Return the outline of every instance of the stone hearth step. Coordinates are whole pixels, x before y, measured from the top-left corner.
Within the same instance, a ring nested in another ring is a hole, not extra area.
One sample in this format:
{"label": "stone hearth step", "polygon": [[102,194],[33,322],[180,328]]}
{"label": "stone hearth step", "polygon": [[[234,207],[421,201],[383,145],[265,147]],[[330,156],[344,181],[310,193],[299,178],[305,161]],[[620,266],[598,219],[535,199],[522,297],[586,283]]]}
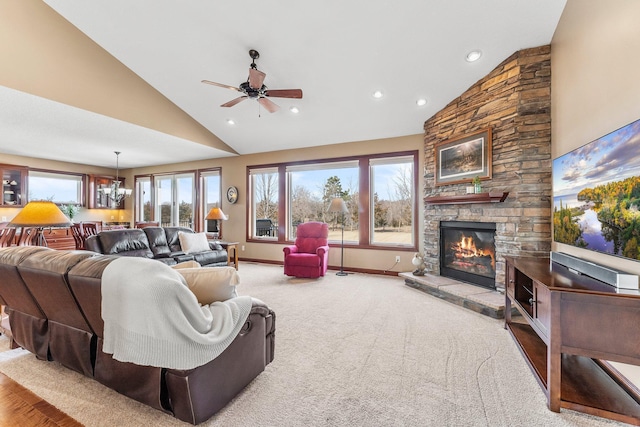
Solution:
{"label": "stone hearth step", "polygon": [[499,319],[504,318],[505,304],[505,297],[503,292],[484,288],[466,283],[450,278],[428,274],[421,276],[416,276],[411,273],[400,273],[399,276],[404,278],[406,285],[450,302],[472,310],[484,315]]}

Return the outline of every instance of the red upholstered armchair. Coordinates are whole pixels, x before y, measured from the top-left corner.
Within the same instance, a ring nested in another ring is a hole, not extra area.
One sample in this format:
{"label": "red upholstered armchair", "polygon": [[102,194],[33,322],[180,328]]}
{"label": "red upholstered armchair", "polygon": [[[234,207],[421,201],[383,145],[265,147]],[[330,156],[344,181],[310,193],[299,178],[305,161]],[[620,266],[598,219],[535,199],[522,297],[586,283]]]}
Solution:
{"label": "red upholstered armchair", "polygon": [[321,222],[308,222],[297,225],[297,231],[295,245],[284,247],[284,274],[290,276],[310,278],[316,278],[325,275],[327,268],[329,246],[328,245],[328,224]]}

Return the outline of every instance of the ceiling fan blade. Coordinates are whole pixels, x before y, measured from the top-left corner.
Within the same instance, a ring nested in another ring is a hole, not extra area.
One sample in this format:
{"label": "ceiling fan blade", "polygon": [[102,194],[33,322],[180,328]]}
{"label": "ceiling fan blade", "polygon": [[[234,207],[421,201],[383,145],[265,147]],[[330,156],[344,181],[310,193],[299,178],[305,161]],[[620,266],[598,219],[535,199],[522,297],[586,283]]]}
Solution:
{"label": "ceiling fan blade", "polygon": [[207,80],[202,80],[202,83],[208,84],[216,86],[233,90],[241,92],[241,91],[239,88],[228,85],[218,83]]}
{"label": "ceiling fan blade", "polygon": [[299,99],[303,97],[302,89],[285,89],[283,90],[266,90],[265,95],[271,97],[292,98],[297,98]]}
{"label": "ceiling fan blade", "polygon": [[266,76],[266,74],[256,69],[250,67],[249,72],[249,83],[250,87],[256,89],[260,89]]}
{"label": "ceiling fan blade", "polygon": [[221,105],[221,107],[231,107],[237,104],[247,98],[249,98],[246,96],[243,96],[236,98],[226,103]]}
{"label": "ceiling fan blade", "polygon": [[280,107],[267,98],[261,97],[257,100],[268,112],[273,113],[279,110]]}

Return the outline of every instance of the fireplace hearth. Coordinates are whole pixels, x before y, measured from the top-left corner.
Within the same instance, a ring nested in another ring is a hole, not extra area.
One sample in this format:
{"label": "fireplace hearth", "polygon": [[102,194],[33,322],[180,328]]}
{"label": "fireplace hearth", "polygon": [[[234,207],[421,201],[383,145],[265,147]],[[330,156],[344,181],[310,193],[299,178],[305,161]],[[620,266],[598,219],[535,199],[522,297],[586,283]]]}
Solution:
{"label": "fireplace hearth", "polygon": [[496,289],[495,283],[496,279],[496,261],[495,238],[496,224],[483,222],[453,221],[440,221],[440,275],[449,277],[491,289]]}

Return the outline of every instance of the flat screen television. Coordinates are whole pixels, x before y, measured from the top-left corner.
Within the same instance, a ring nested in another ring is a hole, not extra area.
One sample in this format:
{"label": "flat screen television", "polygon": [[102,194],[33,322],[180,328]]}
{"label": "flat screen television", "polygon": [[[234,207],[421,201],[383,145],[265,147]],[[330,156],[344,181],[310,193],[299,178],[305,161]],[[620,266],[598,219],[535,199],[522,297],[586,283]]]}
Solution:
{"label": "flat screen television", "polygon": [[640,120],[638,120],[553,160],[553,188],[554,204],[553,219],[554,241],[594,251],[636,260],[640,260]]}

